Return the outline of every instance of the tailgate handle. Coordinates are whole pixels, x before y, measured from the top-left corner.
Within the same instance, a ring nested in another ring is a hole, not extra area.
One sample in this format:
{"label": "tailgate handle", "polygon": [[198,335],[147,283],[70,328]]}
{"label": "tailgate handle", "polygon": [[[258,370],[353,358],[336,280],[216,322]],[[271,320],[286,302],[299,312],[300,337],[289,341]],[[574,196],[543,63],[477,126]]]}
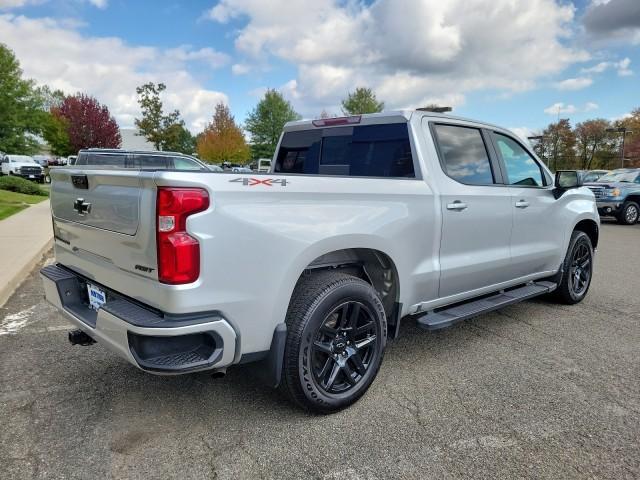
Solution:
{"label": "tailgate handle", "polygon": [[72,175],[71,178],[72,183],[75,188],[84,189],[88,189],[88,179],[86,175]]}

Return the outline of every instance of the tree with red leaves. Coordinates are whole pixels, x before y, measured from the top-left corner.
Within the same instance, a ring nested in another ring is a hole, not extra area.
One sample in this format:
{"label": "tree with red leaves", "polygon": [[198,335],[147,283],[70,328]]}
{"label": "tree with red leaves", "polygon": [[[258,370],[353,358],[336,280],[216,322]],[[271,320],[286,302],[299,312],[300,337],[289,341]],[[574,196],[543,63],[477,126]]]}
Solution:
{"label": "tree with red leaves", "polygon": [[78,150],[85,148],[119,148],[122,142],[118,125],[106,106],[101,105],[94,97],[79,93],[73,96],[66,96],[61,104],[51,109],[51,114],[60,121],[66,130],[68,136],[69,154],[77,154]]}

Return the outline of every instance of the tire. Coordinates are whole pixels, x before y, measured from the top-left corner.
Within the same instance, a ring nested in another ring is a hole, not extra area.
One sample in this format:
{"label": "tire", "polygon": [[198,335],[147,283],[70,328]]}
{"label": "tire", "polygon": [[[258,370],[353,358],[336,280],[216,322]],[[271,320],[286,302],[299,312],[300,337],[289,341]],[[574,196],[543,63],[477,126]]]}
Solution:
{"label": "tire", "polygon": [[[579,231],[574,231],[571,237],[568,250],[562,265],[561,273],[557,288],[553,293],[554,298],[562,303],[570,305],[581,302],[587,294],[590,286],[593,275],[593,249],[591,241],[589,237],[585,232]],[[581,260],[584,253],[585,257]]]}
{"label": "tire", "polygon": [[636,202],[630,201],[624,202],[624,204],[617,218],[618,223],[626,225],[632,225],[638,222],[640,215],[640,206]]}
{"label": "tire", "polygon": [[303,277],[296,285],[286,317],[287,331],[282,378],[280,389],[294,402],[306,410],[324,414],[336,412],[356,402],[367,390],[375,378],[382,362],[387,338],[387,324],[383,306],[375,290],[366,282],[356,277],[333,271],[322,271]]}

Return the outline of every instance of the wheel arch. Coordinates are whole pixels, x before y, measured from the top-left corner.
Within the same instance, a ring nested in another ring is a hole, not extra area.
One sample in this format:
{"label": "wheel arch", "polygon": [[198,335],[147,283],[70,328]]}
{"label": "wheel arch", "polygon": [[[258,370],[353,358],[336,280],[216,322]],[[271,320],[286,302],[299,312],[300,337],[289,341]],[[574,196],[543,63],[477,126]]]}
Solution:
{"label": "wheel arch", "polygon": [[310,275],[317,271],[333,269],[340,270],[363,279],[375,289],[382,301],[391,331],[393,331],[398,321],[400,290],[400,280],[397,268],[390,255],[378,249],[366,247],[356,247],[330,251],[317,257],[307,265],[298,277],[297,282],[306,275]]}
{"label": "wheel arch", "polygon": [[639,205],[640,205],[640,192],[639,192],[628,195],[625,199],[625,202],[630,201],[634,202]]}
{"label": "wheel arch", "polygon": [[574,227],[573,231],[581,231],[587,234],[591,241],[593,248],[596,249],[598,245],[599,237],[599,225],[595,220],[591,219],[583,219],[577,223]]}

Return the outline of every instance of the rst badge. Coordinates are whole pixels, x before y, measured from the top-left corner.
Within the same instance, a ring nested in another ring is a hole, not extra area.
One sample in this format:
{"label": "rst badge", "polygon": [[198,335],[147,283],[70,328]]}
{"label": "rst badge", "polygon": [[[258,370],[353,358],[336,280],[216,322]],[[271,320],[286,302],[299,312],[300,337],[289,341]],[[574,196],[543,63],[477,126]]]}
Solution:
{"label": "rst badge", "polygon": [[290,182],[286,179],[272,178],[255,178],[243,177],[239,177],[228,181],[235,183],[241,183],[245,186],[255,186],[259,185],[271,187],[272,186],[279,185],[284,188]]}

